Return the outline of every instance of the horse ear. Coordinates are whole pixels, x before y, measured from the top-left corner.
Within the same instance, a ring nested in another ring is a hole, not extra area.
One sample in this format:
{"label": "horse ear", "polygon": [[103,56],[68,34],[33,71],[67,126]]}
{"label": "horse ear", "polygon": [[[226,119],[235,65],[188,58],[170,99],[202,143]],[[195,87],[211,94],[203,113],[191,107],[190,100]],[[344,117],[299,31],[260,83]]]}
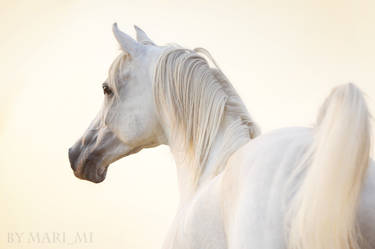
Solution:
{"label": "horse ear", "polygon": [[142,48],[142,45],[140,44],[128,35],[123,32],[118,28],[117,23],[114,23],[112,28],[114,36],[120,45],[122,50],[125,52],[129,53],[132,57],[136,56]]}
{"label": "horse ear", "polygon": [[152,45],[156,45],[155,44],[147,35],[142,29],[135,25],[134,24],[134,29],[135,27],[137,41],[146,45],[148,44]]}

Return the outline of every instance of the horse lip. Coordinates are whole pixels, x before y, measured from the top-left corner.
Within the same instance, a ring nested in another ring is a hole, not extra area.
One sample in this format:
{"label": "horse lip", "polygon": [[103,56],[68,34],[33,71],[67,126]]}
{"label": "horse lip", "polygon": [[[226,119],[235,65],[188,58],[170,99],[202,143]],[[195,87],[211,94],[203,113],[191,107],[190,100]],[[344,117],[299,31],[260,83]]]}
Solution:
{"label": "horse lip", "polygon": [[81,179],[83,179],[79,171],[75,170],[73,170],[74,175],[78,178]]}

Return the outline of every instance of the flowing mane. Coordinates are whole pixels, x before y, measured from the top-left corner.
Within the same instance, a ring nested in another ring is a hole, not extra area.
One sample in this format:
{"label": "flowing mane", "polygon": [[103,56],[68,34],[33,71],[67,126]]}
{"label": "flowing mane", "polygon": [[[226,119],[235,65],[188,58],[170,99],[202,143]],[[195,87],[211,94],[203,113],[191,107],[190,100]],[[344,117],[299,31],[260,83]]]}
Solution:
{"label": "flowing mane", "polygon": [[[228,124],[222,139],[220,152],[216,162],[216,175],[221,172],[229,156],[242,145],[260,134],[259,129],[250,116],[244,104],[226,77],[216,65],[211,56],[206,50],[202,49],[191,50],[173,47],[166,50],[160,57],[155,69],[153,90],[156,106],[160,119],[169,130],[168,141],[173,153],[178,153],[184,162],[193,167],[195,184],[197,183],[203,171],[214,141],[224,120]],[[203,54],[212,60],[217,68],[211,68],[207,60],[198,53]]]}

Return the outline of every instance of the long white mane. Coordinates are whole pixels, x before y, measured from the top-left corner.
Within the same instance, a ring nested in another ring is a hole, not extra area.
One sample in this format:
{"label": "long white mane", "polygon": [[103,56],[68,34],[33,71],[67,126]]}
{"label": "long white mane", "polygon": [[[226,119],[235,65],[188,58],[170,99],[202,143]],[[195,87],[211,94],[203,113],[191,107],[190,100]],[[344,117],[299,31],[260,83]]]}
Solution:
{"label": "long white mane", "polygon": [[242,145],[259,134],[259,129],[250,116],[240,98],[228,80],[218,67],[211,68],[207,60],[198,53],[201,53],[212,59],[210,54],[204,49],[189,50],[173,47],[166,50],[161,56],[155,69],[153,90],[157,110],[161,120],[170,132],[167,134],[172,152],[180,154],[184,161],[194,169],[194,179],[197,184],[207,161],[213,143],[223,122],[227,123],[226,129],[221,141],[222,146],[220,150],[219,156],[216,160],[216,170],[215,175],[220,172],[231,154]]}

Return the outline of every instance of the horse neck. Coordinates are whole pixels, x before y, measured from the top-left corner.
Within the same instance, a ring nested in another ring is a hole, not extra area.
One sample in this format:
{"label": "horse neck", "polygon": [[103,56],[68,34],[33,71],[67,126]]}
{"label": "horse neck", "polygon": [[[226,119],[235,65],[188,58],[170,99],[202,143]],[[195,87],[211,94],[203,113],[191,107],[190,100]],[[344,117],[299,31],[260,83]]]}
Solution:
{"label": "horse neck", "polygon": [[181,161],[181,156],[176,153],[172,153],[176,161],[178,182],[180,194],[180,203],[182,204],[187,202],[192,199],[197,192],[201,188],[217,175],[221,168],[224,167],[230,155],[234,152],[241,146],[249,141],[250,137],[242,132],[234,132],[233,129],[239,129],[232,124],[239,119],[228,115],[224,115],[224,117],[209,153],[208,158],[205,164],[200,166],[204,169],[199,179],[197,184],[194,180],[194,175],[193,168]]}

